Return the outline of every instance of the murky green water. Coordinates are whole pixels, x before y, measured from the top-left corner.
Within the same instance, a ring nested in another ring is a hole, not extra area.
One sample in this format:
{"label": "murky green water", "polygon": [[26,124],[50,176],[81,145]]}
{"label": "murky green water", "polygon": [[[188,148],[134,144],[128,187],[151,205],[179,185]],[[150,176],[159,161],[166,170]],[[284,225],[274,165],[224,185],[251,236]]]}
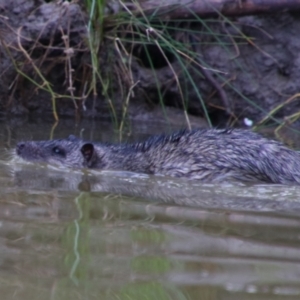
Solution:
{"label": "murky green water", "polygon": [[[118,172],[95,172],[85,173],[68,170],[57,170],[42,166],[9,161],[4,149],[23,139],[46,139],[50,137],[51,126],[21,123],[17,124],[0,124],[1,141],[0,184],[0,299],[145,299],[238,299],[300,299],[300,187],[293,187],[270,185],[245,186],[241,185],[204,185],[194,182]],[[54,138],[63,137],[71,133],[100,140],[118,140],[119,136],[106,125],[74,125],[71,121],[54,130]],[[139,127],[134,134],[145,137],[149,130],[159,132],[158,128]],[[90,128],[82,132],[82,128]],[[100,127],[101,131],[94,129]]]}

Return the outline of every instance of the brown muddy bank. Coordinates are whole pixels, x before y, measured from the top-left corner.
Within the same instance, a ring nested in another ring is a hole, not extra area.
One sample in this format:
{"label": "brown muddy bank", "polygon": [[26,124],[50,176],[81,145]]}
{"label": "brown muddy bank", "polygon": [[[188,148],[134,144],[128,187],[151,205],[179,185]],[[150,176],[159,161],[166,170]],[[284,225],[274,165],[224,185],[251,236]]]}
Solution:
{"label": "brown muddy bank", "polygon": [[[178,110],[185,106],[192,117],[192,125],[202,125],[204,113],[202,99],[209,115],[215,125],[224,124],[242,125],[245,117],[258,122],[276,107],[299,92],[300,64],[300,13],[282,12],[270,15],[248,16],[232,18],[230,22],[211,20],[206,25],[193,22],[174,22],[168,26],[176,28],[169,34],[190,46],[199,59],[198,66],[187,59],[185,66],[197,86],[193,85],[183,68],[182,63],[173,53],[167,50],[162,54],[154,40],[145,48],[130,44],[124,27],[120,27],[117,36],[112,18],[108,16],[103,40],[98,55],[102,81],[97,83],[97,91],[89,91],[89,84],[92,80],[91,56],[87,43],[87,16],[82,7],[75,3],[63,2],[25,1],[15,0],[11,2],[0,0],[0,59],[0,107],[2,116],[24,116],[32,114],[52,117],[54,95],[58,116],[102,117],[106,116],[129,117],[138,120],[150,120],[154,122],[164,119],[165,114],[169,115],[169,121],[185,123],[185,115]],[[300,106],[297,98],[277,111],[276,117],[282,119],[299,111]],[[166,113],[160,109],[159,94],[167,109]],[[227,102],[220,95],[220,87],[226,96]],[[127,38],[127,42],[121,43],[122,39]],[[52,90],[52,99],[48,89]],[[149,57],[153,64],[149,63]]]}

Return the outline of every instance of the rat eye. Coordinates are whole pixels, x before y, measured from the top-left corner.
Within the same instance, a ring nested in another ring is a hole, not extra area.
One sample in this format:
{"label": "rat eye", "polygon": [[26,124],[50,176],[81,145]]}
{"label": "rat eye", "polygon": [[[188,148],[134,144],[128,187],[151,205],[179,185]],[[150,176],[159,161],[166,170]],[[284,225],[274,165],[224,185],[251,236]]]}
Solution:
{"label": "rat eye", "polygon": [[52,153],[56,155],[65,156],[65,151],[61,148],[57,146],[56,146],[52,148]]}

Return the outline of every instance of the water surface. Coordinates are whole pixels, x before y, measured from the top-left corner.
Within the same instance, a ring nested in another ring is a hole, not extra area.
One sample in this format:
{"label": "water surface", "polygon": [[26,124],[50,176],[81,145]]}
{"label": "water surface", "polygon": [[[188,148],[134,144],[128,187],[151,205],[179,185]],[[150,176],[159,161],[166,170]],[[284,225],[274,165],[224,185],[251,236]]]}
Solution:
{"label": "water surface", "polygon": [[[0,289],[1,299],[169,299],[277,299],[300,299],[300,187],[273,185],[250,185],[234,184],[214,185],[182,180],[120,172],[86,172],[54,169],[44,166],[11,161],[5,149],[13,147],[18,140],[58,138],[73,134],[104,141],[118,141],[121,137],[106,124],[74,125],[71,121],[56,129],[38,123],[2,124],[0,151],[0,185],[1,189],[0,206]],[[146,137],[149,133],[163,130],[144,125],[121,138],[129,140]]]}

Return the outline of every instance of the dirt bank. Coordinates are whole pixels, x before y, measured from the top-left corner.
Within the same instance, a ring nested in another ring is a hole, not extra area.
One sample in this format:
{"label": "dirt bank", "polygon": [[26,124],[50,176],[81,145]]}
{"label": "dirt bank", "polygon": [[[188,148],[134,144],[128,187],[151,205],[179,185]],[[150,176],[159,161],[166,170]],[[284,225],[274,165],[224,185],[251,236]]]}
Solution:
{"label": "dirt bank", "polygon": [[[178,114],[174,108],[185,108],[193,116],[192,123],[197,125],[205,113],[204,104],[211,119],[215,125],[230,123],[237,125],[244,125],[244,117],[257,122],[263,118],[276,107],[299,92],[300,64],[300,17],[298,13],[285,12],[269,15],[249,16],[234,18],[229,21],[212,20],[208,23],[180,22],[169,24],[169,35],[190,47],[196,55],[192,62],[188,57],[184,63],[166,47],[163,53],[156,43],[158,36],[148,38],[150,42],[144,47],[130,44],[128,40],[123,43],[118,42],[125,36],[124,31],[118,34],[107,25],[98,55],[101,75],[94,90],[89,89],[89,84],[93,80],[91,58],[87,40],[87,17],[82,7],[75,3],[47,3],[41,0],[31,1],[15,0],[11,2],[0,0],[0,58],[0,107],[2,117],[9,115],[25,116],[29,113],[52,117],[53,108],[57,111],[59,117],[67,116],[94,117],[111,116],[117,118],[128,116],[137,119],[160,120],[166,115],[155,107],[163,102],[167,106],[173,107],[166,113],[173,122],[185,121],[186,117],[182,112],[179,118],[173,118]],[[300,105],[297,99],[277,110],[276,117],[282,119],[299,111]],[[144,27],[143,32],[149,35],[149,28]],[[124,26],[118,28],[125,30]]]}

